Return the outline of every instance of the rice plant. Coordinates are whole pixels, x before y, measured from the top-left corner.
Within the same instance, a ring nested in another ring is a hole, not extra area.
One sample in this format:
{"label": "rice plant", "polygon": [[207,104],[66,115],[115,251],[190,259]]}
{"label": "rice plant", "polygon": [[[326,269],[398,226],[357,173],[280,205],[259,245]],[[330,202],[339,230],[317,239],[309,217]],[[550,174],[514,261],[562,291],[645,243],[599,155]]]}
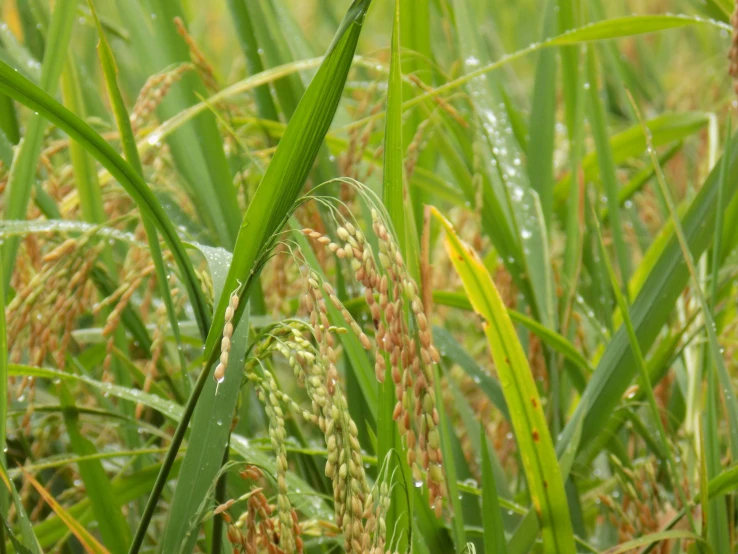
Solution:
{"label": "rice plant", "polygon": [[735,553],[738,469],[738,314],[738,143],[730,123],[738,106],[738,8],[729,0],[529,0],[494,2],[475,0],[230,0],[210,3],[179,0],[8,0],[0,6],[0,438],[0,553],[417,554]]}

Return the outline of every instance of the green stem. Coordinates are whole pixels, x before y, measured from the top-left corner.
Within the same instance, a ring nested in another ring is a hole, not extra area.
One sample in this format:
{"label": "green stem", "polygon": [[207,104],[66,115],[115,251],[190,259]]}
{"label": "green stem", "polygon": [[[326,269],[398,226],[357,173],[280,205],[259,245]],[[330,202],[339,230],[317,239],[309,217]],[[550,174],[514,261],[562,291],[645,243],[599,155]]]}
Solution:
{"label": "green stem", "polygon": [[[222,545],[222,533],[223,515],[220,513],[214,516],[213,523],[213,531],[210,554],[220,554]],[[224,471],[218,480],[215,492],[215,501],[218,506],[225,502],[227,480],[227,473]],[[230,434],[228,444],[226,446],[221,467],[225,466],[229,459],[230,439]]]}
{"label": "green stem", "polygon": [[197,403],[210,373],[211,364],[207,364],[203,369],[198,377],[191,395],[188,400],[180,421],[176,429],[162,466],[158,474],[152,491],[148,499],[128,554],[138,554],[143,543],[150,522],[157,504],[168,478],[169,473],[177,456],[181,444]]}

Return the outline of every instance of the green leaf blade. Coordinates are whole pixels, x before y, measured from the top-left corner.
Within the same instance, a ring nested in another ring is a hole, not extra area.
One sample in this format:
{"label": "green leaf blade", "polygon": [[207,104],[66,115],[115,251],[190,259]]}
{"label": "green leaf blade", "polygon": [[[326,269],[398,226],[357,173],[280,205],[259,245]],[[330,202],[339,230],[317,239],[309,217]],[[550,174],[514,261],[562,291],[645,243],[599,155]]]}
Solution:
{"label": "green leaf blade", "polygon": [[449,223],[436,212],[446,231],[446,245],[449,255],[477,313],[483,318],[483,325],[497,369],[510,413],[528,484],[535,511],[541,523],[545,552],[563,554],[575,551],[572,526],[561,473],[538,393],[526,357],[505,307],[489,274],[474,251],[462,243]]}

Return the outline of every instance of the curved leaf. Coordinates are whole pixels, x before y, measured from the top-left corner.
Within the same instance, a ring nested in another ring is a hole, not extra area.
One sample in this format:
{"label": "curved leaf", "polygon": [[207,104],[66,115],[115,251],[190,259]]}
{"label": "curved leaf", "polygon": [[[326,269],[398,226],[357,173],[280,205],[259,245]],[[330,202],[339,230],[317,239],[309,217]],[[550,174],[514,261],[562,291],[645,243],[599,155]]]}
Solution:
{"label": "curved leaf", "polygon": [[[33,185],[37,165],[46,126],[42,114],[33,114],[27,124],[25,134],[14,157],[3,203],[3,219],[21,219],[25,217]],[[63,0],[55,4],[48,31],[47,44],[42,65],[40,87],[52,94],[56,91],[67,51],[75,19],[75,0]],[[0,253],[3,257],[4,285],[8,287],[13,272],[18,244],[17,239],[11,239],[3,247]],[[18,73],[3,62],[0,62],[9,70]]]}
{"label": "curved leaf", "polygon": [[601,554],[620,554],[635,550],[638,548],[669,540],[688,540],[692,541],[703,542],[702,537],[686,530],[670,530],[649,534],[629,541],[605,551]]}
{"label": "curved leaf", "polygon": [[538,516],[543,532],[544,551],[549,553],[568,554],[575,551],[572,526],[561,473],[536,386],[526,357],[511,321],[492,279],[474,250],[460,240],[452,227],[439,212],[433,211],[446,230],[446,249],[463,283],[473,307],[482,318],[484,331],[487,337],[509,410],[535,510]]}
{"label": "curved leaf", "polygon": [[33,476],[26,472],[24,472],[25,477],[33,486],[42,498],[52,509],[66,525],[71,533],[76,537],[84,549],[89,554],[110,554],[108,550],[103,547],[73,516],[69,514],[65,508],[59,504],[51,493],[44,488]]}
{"label": "curved leaf", "polygon": [[[312,167],[336,111],[351,64],[366,12],[372,0],[354,0],[338,30],[318,71],[306,91],[291,119],[243,219],[233,254],[233,260],[224,285],[226,291],[238,290],[239,297],[243,297],[253,282],[252,277],[259,272],[259,257],[272,239],[274,234],[285,222]],[[211,364],[218,357],[225,312],[229,298],[223,294],[215,310],[214,323],[207,337],[205,357]],[[238,321],[246,303],[241,301],[233,323]]]}
{"label": "curved leaf", "polygon": [[172,252],[175,261],[181,273],[181,277],[189,295],[202,337],[206,336],[210,325],[209,310],[193,268],[182,243],[160,204],[138,172],[129,164],[97,133],[86,123],[60,104],[44,91],[23,77],[4,62],[0,61],[0,91],[4,92],[19,102],[35,110],[62,129],[75,139],[115,177],[138,206],[143,217],[148,219],[154,223]]}

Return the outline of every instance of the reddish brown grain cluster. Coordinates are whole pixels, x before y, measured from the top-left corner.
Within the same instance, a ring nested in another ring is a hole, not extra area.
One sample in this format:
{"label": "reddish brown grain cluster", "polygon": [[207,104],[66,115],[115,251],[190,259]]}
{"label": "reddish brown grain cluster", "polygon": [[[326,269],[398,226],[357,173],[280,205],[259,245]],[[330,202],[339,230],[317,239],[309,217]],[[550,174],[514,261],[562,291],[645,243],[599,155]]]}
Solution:
{"label": "reddish brown grain cluster", "polygon": [[[376,210],[372,210],[373,230],[379,240],[378,265],[369,245],[360,231],[348,221],[343,221],[336,231],[341,244],[334,243],[330,238],[310,229],[303,230],[304,234],[325,245],[339,257],[349,259],[355,278],[365,289],[365,297],[375,330],[376,347],[375,372],[378,380],[384,383],[387,366],[395,386],[397,401],[393,415],[406,441],[408,462],[412,469],[414,482],[422,483],[424,479],[428,487],[431,505],[440,517],[442,509],[442,501],[445,491],[438,427],[439,420],[434,389],[434,364],[441,358],[432,343],[432,337],[417,286],[408,273],[396,242]],[[414,324],[413,330],[409,325],[408,312]],[[329,324],[326,314],[324,325]],[[362,342],[368,347],[368,340]]]}
{"label": "reddish brown grain cluster", "polygon": [[[289,530],[292,540],[289,546],[285,545],[283,534],[284,528],[280,531],[280,521],[275,521],[274,516],[275,507],[270,504],[262,488],[258,487],[251,490],[247,495],[247,508],[234,524],[226,510],[235,502],[232,500],[218,507],[214,512],[222,514],[227,524],[227,537],[233,549],[233,554],[260,554],[264,552],[271,554],[302,554],[304,546],[301,536],[301,530],[296,512],[292,509],[289,515]],[[247,466],[240,474],[243,479],[255,484],[263,478],[261,470],[255,466]]]}
{"label": "reddish brown grain cluster", "polygon": [[[374,231],[379,239],[379,260],[384,273],[379,280],[379,308],[385,319],[377,327],[376,337],[379,350],[384,353],[378,355],[378,359],[385,357],[389,359],[397,400],[393,415],[406,441],[408,449],[408,463],[412,469],[414,482],[419,483],[423,480],[421,469],[425,471],[430,501],[437,515],[441,515],[445,487],[442,469],[442,456],[438,429],[439,421],[434,388],[434,364],[440,361],[440,355],[432,343],[432,337],[417,285],[407,272],[397,245],[375,210],[372,214]],[[410,331],[405,314],[405,300],[408,304],[418,330],[414,334]],[[379,371],[377,376],[384,380]]]}

